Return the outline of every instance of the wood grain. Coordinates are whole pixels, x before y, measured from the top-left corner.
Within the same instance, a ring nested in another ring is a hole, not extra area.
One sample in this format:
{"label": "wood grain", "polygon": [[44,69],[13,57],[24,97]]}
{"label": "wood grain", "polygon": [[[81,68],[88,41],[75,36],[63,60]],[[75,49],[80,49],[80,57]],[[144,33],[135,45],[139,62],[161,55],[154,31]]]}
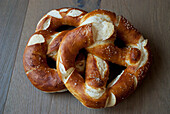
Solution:
{"label": "wood grain", "polygon": [[[169,75],[170,71],[167,69],[170,68],[170,51],[165,51],[169,48],[170,42],[169,44],[170,22],[170,6],[169,8],[170,1],[149,0],[145,0],[136,2],[134,0],[130,2],[126,1],[127,0],[122,0],[111,2],[109,3],[109,0],[105,0],[104,2],[109,4],[102,4],[101,7],[106,7],[107,5],[107,9],[110,10],[117,12],[117,14],[125,16],[143,35],[145,38],[149,39],[150,46],[152,53],[152,65],[150,70],[148,73],[146,78],[143,83],[137,90],[134,95],[130,96],[127,100],[128,104],[124,107],[123,107],[120,113],[129,113],[133,112],[138,113],[144,113],[165,114],[170,113],[170,81],[169,83],[170,78]],[[130,108],[132,101],[133,103],[133,109],[131,106]]]}
{"label": "wood grain", "polygon": [[0,113],[2,113],[4,108],[4,105],[6,101],[8,90],[13,69],[15,61],[16,55],[18,48],[20,37],[27,8],[28,2],[28,0],[22,1],[24,0],[14,0],[8,1],[10,0],[1,0],[0,3],[0,44],[0,85]]}
{"label": "wood grain", "polygon": [[[14,113],[21,114],[26,113],[30,114],[34,113],[53,114],[55,113],[60,114],[87,114],[85,113],[94,114],[112,113],[119,114],[125,113],[130,114],[168,114],[170,111],[170,79],[169,75],[170,61],[169,62],[170,54],[169,48],[170,26],[170,8],[169,6],[170,2],[167,0],[159,1],[161,0],[144,0],[140,1],[132,0],[131,1],[123,0],[60,0],[42,0],[30,0],[26,16],[22,34],[16,59],[12,77],[7,99],[5,106],[4,113]],[[105,9],[116,12],[117,14],[125,16],[144,36],[145,38],[149,39],[150,45],[152,51],[153,59],[152,66],[145,79],[141,86],[129,97],[121,103],[116,106],[117,107],[102,109],[89,109],[81,105],[81,103],[72,96],[69,92],[52,94],[46,94],[40,91],[33,87],[27,78],[24,71],[22,63],[22,57],[24,49],[29,37],[34,33],[35,27],[40,18],[46,13],[52,9],[60,8],[61,7],[77,7],[89,11],[99,8]]]}

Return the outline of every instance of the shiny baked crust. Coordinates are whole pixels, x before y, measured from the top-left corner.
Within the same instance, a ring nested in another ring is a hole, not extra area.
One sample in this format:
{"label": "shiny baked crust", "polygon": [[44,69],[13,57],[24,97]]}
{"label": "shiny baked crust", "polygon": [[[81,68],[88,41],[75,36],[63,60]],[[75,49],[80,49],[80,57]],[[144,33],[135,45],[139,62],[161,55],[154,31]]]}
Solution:
{"label": "shiny baked crust", "polygon": [[[115,13],[99,9],[86,14],[82,19],[80,26],[68,32],[64,37],[59,48],[57,59],[57,70],[60,77],[69,91],[85,106],[92,108],[99,108],[110,107],[115,105],[130,95],[136,88],[143,79],[150,65],[150,54],[148,44],[148,40],[144,39],[142,35],[122,16],[116,16]],[[86,66],[86,76],[85,81],[82,77],[77,71],[75,67],[75,59],[80,49],[85,48],[89,53],[87,57]],[[109,70],[108,61],[114,63],[128,67],[119,75],[106,87],[107,79],[108,81]],[[125,42],[126,46],[125,48],[119,48],[114,45],[115,33],[119,38]]]}
{"label": "shiny baked crust", "polygon": [[[24,68],[28,78],[33,85],[40,90],[46,92],[50,93],[55,92],[62,92],[67,90],[62,82],[59,77],[56,69],[54,68],[50,68],[47,63],[47,57],[50,57],[56,61],[57,54],[58,52],[59,46],[64,36],[68,31],[66,31],[56,32],[56,29],[63,25],[68,25],[77,27],[80,23],[80,18],[88,12],[79,9],[73,8],[59,8],[61,9],[56,9],[49,12],[45,15],[42,18],[38,23],[36,28],[36,32],[31,36],[26,46],[23,56],[23,62]],[[77,57],[76,66],[77,71],[82,74],[84,72],[85,64],[85,56],[82,51]]]}
{"label": "shiny baked crust", "polygon": [[[25,49],[23,57],[23,62],[25,71],[29,79],[34,86],[39,89],[45,92],[61,92],[66,90],[65,86],[84,106],[91,108],[101,108],[114,106],[130,95],[136,88],[140,84],[149,68],[151,59],[149,49],[148,40],[144,39],[140,32],[135,29],[123,16],[118,16],[114,13],[109,11],[99,9],[88,13],[82,10],[74,8],[60,8],[49,12],[40,20],[36,27],[36,31],[30,38]],[[108,61],[126,67],[115,79],[106,86],[107,81],[109,77],[109,68]],[[63,25],[68,25],[78,27],[74,29],[69,31],[56,32],[56,29]],[[46,57],[50,57],[57,61],[57,70],[49,67],[47,63]],[[127,46],[123,48],[120,48],[114,45],[116,37],[120,38]],[[86,67],[85,64],[85,58],[84,54],[78,52],[83,48],[87,50],[88,52],[86,63]],[[81,76],[84,71],[84,66],[86,68],[85,75],[85,79]]]}

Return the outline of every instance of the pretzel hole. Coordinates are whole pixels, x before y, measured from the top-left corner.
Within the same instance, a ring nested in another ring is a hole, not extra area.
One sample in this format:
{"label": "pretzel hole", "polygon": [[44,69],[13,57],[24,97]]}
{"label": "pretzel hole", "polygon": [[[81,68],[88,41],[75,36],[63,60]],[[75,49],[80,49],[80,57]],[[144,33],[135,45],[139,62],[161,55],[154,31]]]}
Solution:
{"label": "pretzel hole", "polygon": [[109,62],[109,78],[107,82],[107,85],[112,81],[120,74],[121,74],[122,70],[125,70],[127,68],[123,66],[122,66]]}
{"label": "pretzel hole", "polygon": [[120,48],[122,48],[126,47],[125,42],[121,40],[121,39],[117,37],[114,43],[115,45],[116,46]]}
{"label": "pretzel hole", "polygon": [[56,61],[52,59],[52,58],[47,56],[46,58],[48,66],[51,68],[57,69],[56,68]]}
{"label": "pretzel hole", "polygon": [[[76,56],[76,62],[75,63],[76,69],[81,75],[85,80],[85,73],[86,63],[87,55],[87,51],[84,49],[82,49],[78,52],[80,53]],[[83,62],[80,61],[84,60],[83,61]],[[85,62],[85,63],[84,64],[84,62]]]}
{"label": "pretzel hole", "polygon": [[66,30],[71,30],[77,27],[74,26],[64,25],[61,26],[54,31],[59,32]]}

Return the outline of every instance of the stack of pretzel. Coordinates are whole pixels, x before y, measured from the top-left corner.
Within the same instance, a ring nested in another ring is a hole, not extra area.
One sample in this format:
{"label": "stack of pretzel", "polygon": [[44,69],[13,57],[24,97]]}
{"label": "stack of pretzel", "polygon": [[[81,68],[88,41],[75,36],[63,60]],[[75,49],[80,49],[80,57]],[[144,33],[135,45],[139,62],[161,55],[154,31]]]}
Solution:
{"label": "stack of pretzel", "polygon": [[[139,32],[122,16],[118,16],[114,13],[109,11],[98,9],[88,13],[82,10],[74,8],[60,8],[49,12],[44,16],[42,18],[37,25],[35,33],[31,36],[26,46],[23,57],[23,62],[24,68],[28,78],[34,86],[42,91],[49,93],[56,92],[62,92],[67,90],[71,93],[85,106],[91,108],[98,108],[111,107],[115,105],[130,95],[136,88],[143,79],[150,65],[150,53],[148,47],[148,40],[144,39],[140,32]],[[117,77],[108,84],[107,85],[108,78],[114,74],[109,74],[109,62],[117,64],[126,67]],[[70,30],[66,30],[59,32],[55,30],[64,25],[74,26],[77,28]],[[126,46],[122,48],[120,48],[114,44],[117,37],[124,42]],[[56,61],[56,68],[49,67],[47,59],[49,57]],[[84,49],[88,52],[85,55],[84,51],[79,51]],[[85,79],[81,76],[85,74]]]}

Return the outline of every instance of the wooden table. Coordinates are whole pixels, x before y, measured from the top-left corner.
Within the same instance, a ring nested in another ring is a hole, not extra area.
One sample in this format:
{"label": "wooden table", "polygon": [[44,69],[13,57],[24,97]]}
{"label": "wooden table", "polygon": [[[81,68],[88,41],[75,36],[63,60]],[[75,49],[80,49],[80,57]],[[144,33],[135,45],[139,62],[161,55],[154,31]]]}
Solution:
{"label": "wooden table", "polygon": [[[90,114],[98,113],[133,114],[170,114],[170,50],[170,5],[170,0],[9,0],[1,0],[0,3],[0,69],[0,113],[9,114],[9,113],[24,114],[42,113],[45,114],[49,113],[64,114],[81,114],[85,113]],[[75,7],[83,9],[87,11],[91,11],[98,8],[104,9],[116,12],[117,14],[125,16],[144,36],[145,38],[149,39],[153,57],[152,66],[141,86],[131,96],[115,107],[103,109],[89,109],[85,107],[68,92],[52,94],[46,94],[34,88],[26,76],[25,72],[24,72],[22,60],[23,52],[29,37],[33,34],[37,23],[43,15],[52,9],[56,9],[62,7]]]}

